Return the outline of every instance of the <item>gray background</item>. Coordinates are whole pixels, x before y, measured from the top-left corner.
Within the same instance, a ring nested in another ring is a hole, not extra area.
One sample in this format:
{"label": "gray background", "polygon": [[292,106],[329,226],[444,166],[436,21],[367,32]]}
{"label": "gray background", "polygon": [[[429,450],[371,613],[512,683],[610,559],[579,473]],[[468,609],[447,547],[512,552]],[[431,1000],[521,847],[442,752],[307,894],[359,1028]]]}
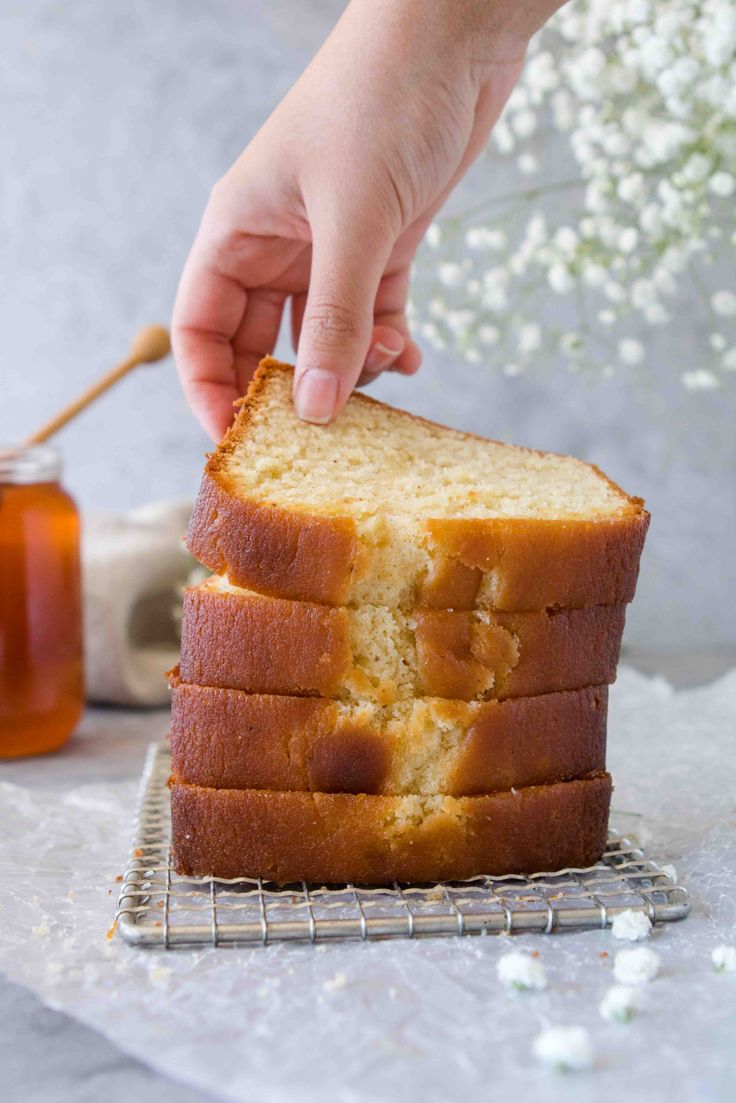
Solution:
{"label": "gray background", "polygon": [[[98,0],[4,0],[0,14],[3,73],[0,124],[0,329],[3,339],[0,439],[19,440],[122,354],[138,325],[169,317],[178,275],[211,185],[235,157],[313,53],[341,4],[292,0],[128,0],[124,5]],[[654,516],[636,602],[629,615],[627,642],[637,648],[724,648],[736,644],[736,507],[734,499],[734,393],[684,394],[668,368],[675,351],[696,367],[705,323],[694,303],[683,300],[677,320],[648,347],[648,385],[635,387],[625,379],[581,379],[542,364],[532,378],[507,379],[488,366],[460,367],[451,358],[428,353],[421,375],[412,381],[390,379],[373,388],[376,394],[455,426],[529,445],[570,452],[599,464],[630,492],[645,496]],[[154,499],[192,495],[208,442],[186,409],[171,361],[141,370],[61,434],[69,487],[86,509],[123,509]],[[476,172],[476,181],[492,172],[502,179],[506,169],[487,159]]]}

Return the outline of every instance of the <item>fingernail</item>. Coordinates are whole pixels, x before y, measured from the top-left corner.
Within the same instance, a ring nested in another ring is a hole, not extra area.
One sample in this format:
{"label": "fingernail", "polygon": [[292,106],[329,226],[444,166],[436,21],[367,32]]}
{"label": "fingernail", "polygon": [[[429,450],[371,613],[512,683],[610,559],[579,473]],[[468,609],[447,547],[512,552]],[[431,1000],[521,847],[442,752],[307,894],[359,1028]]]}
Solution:
{"label": "fingernail", "polygon": [[402,350],[389,348],[377,341],[371,348],[367,354],[364,366],[364,372],[370,374],[375,373],[379,373],[390,365],[393,361],[397,359]]}
{"label": "fingernail", "polygon": [[295,406],[298,417],[311,423],[323,425],[329,423],[334,416],[337,404],[339,383],[335,374],[321,369],[309,369],[299,378],[294,397]]}

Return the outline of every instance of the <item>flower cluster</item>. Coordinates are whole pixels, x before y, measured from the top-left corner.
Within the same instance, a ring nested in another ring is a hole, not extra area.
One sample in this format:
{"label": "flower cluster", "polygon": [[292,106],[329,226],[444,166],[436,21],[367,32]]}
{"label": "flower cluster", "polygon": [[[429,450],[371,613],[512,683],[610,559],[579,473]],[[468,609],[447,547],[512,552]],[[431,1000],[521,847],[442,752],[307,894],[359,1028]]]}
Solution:
{"label": "flower cluster", "polygon": [[[427,235],[431,265],[420,266],[415,307],[422,337],[438,348],[453,348],[470,364],[482,361],[494,345],[508,375],[520,373],[551,348],[575,371],[585,362],[612,374],[616,365],[635,367],[646,362],[646,328],[668,325],[680,297],[688,296],[709,323],[708,345],[696,366],[680,365],[681,383],[690,390],[711,390],[736,377],[736,294],[717,273],[732,266],[736,235],[736,7],[731,0],[582,0],[561,9],[532,45],[524,74],[493,134],[493,156],[515,157],[517,172],[526,177],[539,173],[540,159],[532,148],[545,126],[567,134],[573,165],[565,179],[544,182],[493,197],[462,214],[434,224]],[[560,326],[560,314],[573,322]]]}

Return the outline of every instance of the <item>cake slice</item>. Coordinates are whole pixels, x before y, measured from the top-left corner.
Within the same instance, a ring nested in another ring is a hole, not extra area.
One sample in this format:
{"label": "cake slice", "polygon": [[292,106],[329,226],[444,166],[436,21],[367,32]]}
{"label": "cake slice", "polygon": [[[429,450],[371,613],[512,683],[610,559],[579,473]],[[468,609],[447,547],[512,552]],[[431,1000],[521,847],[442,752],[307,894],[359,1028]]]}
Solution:
{"label": "cake slice", "polygon": [[184,592],[180,669],[185,682],[276,694],[310,694],[386,704],[413,697],[434,696],[465,700],[528,696],[614,682],[626,606],[596,606],[580,609],[514,613],[482,609],[472,611],[418,610],[411,613],[383,606],[337,607],[269,597],[234,587],[218,575]]}
{"label": "cake slice", "polygon": [[172,781],[173,862],[179,874],[194,876],[255,877],[280,883],[304,882],[321,883],[364,882],[374,884],[464,879],[479,875],[539,872],[589,866],[600,858],[605,846],[611,787],[610,776],[603,774],[591,778],[473,797],[425,796],[383,796],[205,788]]}
{"label": "cake slice", "polygon": [[328,604],[469,609],[482,605],[512,611],[627,603],[633,596],[649,517],[640,499],[629,497],[593,466],[571,458],[502,444],[439,426],[355,393],[335,422],[325,428],[297,420],[291,402],[292,368],[269,358],[261,363],[234,423],[208,462],[189,528],[188,545],[194,557],[235,585],[276,596]]}
{"label": "cake slice", "polygon": [[396,796],[441,793],[451,796],[469,796],[572,779],[605,769],[607,687],[600,687],[503,701],[467,702],[424,697],[384,708],[373,705],[353,705],[326,698],[264,695],[188,684],[175,677],[172,681],[171,747],[174,773],[181,782],[213,788],[359,793]]}

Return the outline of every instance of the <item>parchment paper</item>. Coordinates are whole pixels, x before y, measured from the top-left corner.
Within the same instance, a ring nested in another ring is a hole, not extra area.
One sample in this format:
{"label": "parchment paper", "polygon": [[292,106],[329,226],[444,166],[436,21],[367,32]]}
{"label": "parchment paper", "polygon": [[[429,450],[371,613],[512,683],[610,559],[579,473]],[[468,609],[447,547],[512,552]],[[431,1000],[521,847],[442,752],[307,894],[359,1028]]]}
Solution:
{"label": "parchment paper", "polygon": [[[612,692],[608,758],[615,780],[616,823],[637,836],[652,857],[673,864],[693,896],[693,912],[687,921],[658,928],[650,942],[663,958],[663,974],[647,987],[647,1007],[630,1026],[608,1025],[599,1016],[597,1006],[610,982],[616,944],[609,931],[317,947],[292,945],[213,950],[140,951],[106,939],[130,836],[136,789],[133,783],[93,784],[44,792],[9,783],[0,784],[0,969],[53,1007],[71,1014],[162,1072],[227,1100],[374,1103],[389,1100],[588,1100],[709,1101],[733,1099],[736,1028],[736,974],[715,974],[709,957],[714,945],[736,939],[736,670],[709,687],[675,693],[666,683],[623,669]],[[531,1055],[531,1041],[542,1026],[577,1023],[589,1027],[597,1056],[593,1071],[563,1075],[538,1067]],[[511,944],[539,950],[551,981],[546,993],[506,995],[496,978],[495,963]]]}

